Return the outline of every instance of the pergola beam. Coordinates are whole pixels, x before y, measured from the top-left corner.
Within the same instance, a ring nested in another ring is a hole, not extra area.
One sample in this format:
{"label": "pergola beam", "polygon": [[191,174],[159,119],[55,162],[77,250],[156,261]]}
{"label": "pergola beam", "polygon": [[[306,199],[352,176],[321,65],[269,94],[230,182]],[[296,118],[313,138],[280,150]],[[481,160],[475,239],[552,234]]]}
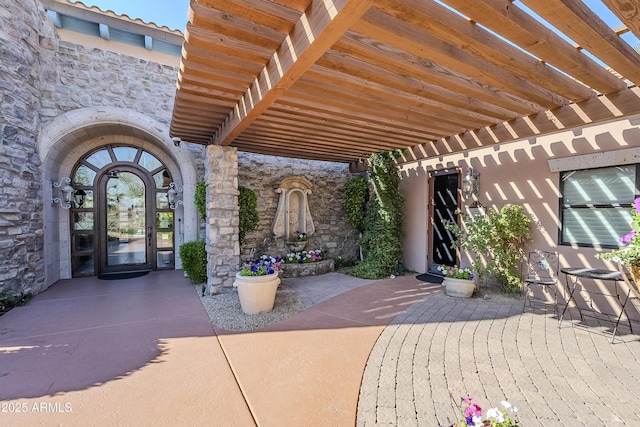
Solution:
{"label": "pergola beam", "polygon": [[222,124],[212,142],[218,145],[228,145],[259,116],[266,110],[310,68],[334,43],[338,41],[349,28],[371,7],[373,0],[313,0],[309,7],[296,23],[292,31],[276,51],[245,94]]}

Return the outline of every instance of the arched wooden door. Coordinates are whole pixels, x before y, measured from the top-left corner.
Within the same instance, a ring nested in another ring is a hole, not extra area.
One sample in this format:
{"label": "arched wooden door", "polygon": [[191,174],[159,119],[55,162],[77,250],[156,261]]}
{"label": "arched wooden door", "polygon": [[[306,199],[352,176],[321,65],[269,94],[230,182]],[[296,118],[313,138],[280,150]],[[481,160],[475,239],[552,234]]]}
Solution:
{"label": "arched wooden door", "polygon": [[166,193],[172,180],[167,168],[154,156],[138,147],[110,145],[88,154],[77,164],[73,175],[72,184],[77,194],[81,192],[84,198],[76,197],[71,210],[71,249],[73,277],[143,270],[173,269],[175,265],[174,212],[169,205]]}

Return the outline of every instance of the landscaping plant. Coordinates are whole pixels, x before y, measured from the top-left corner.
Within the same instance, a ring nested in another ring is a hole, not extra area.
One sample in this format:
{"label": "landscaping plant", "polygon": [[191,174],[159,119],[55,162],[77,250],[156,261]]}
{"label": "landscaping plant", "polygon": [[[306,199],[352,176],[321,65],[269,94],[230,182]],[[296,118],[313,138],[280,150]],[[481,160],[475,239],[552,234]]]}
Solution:
{"label": "landscaping plant", "polygon": [[490,276],[494,277],[505,292],[510,293],[518,291],[521,287],[523,282],[520,276],[520,264],[524,257],[524,247],[532,238],[531,221],[520,205],[507,204],[499,210],[490,209],[486,215],[471,215],[467,213],[458,212],[461,216],[463,226],[462,228],[450,221],[444,221],[444,227],[451,232],[455,238],[452,244],[452,249],[462,249],[471,253],[474,257],[473,268],[478,274],[481,279]]}
{"label": "landscaping plant", "polygon": [[368,204],[364,224],[364,230],[360,243],[363,249],[364,261],[354,267],[349,273],[354,276],[369,279],[377,279],[389,276],[398,272],[398,266],[402,263],[403,249],[403,229],[402,231],[404,199],[400,192],[400,178],[395,160],[400,153],[397,151],[391,152],[374,153],[369,159],[369,173],[371,181],[372,191]]}
{"label": "landscaping plant", "polygon": [[203,241],[192,241],[184,243],[180,246],[179,251],[182,262],[183,269],[190,281],[195,284],[199,283],[203,283],[207,281],[207,260],[206,243]]}
{"label": "landscaping plant", "polygon": [[31,299],[32,295],[31,293],[22,293],[18,295],[14,295],[7,289],[3,289],[0,293],[0,315],[4,314],[10,310],[15,307],[24,305]]}
{"label": "landscaping plant", "polygon": [[257,209],[257,197],[254,191],[244,186],[239,186],[239,195],[238,199],[239,211],[239,240],[240,244],[246,244],[246,235],[257,228],[259,221],[259,217]]}
{"label": "landscaping plant", "polygon": [[200,214],[202,221],[206,221],[206,183],[203,181],[201,181],[196,184],[195,194],[194,197],[194,201],[197,209]]}
{"label": "landscaping plant", "polygon": [[355,176],[348,179],[344,186],[344,205],[348,220],[352,227],[354,227],[358,232],[362,233],[364,230],[366,209],[366,205],[369,197],[368,187],[368,183],[366,179],[360,176]]}

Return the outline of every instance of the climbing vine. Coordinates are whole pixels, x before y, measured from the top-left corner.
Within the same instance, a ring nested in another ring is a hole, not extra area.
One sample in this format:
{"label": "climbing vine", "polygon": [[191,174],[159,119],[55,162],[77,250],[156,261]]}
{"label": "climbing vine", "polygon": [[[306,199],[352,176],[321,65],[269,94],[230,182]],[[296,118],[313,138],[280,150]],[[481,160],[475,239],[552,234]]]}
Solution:
{"label": "climbing vine", "polygon": [[404,199],[400,192],[400,178],[395,160],[400,153],[396,151],[373,154],[369,159],[369,173],[371,181],[372,191],[368,204],[365,218],[363,235],[360,241],[364,255],[364,261],[353,268],[349,274],[363,278],[374,279],[386,277],[397,272],[403,256],[403,232],[402,228],[404,217],[403,213]]}
{"label": "climbing vine", "polygon": [[368,183],[365,178],[358,176],[354,176],[347,180],[344,187],[344,204],[349,223],[357,230],[361,233],[365,230],[364,229],[366,206],[369,195],[368,192]]}
{"label": "climbing vine", "polygon": [[239,240],[240,244],[246,243],[246,234],[256,229],[258,225],[259,219],[257,208],[257,197],[254,191],[244,186],[239,186],[239,191],[240,193],[238,198],[239,210]]}
{"label": "climbing vine", "polygon": [[200,214],[202,220],[205,221],[206,219],[206,183],[203,181],[199,181],[196,185],[194,200],[197,209]]}

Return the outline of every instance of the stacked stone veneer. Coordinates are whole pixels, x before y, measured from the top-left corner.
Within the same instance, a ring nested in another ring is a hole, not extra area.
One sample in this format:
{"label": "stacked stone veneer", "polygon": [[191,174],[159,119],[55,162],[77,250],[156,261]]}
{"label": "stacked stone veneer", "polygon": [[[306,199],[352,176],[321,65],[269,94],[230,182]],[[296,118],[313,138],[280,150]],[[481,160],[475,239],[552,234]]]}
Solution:
{"label": "stacked stone veneer", "polygon": [[43,89],[41,117],[45,123],[65,112],[85,107],[106,106],[135,110],[168,125],[170,121],[174,102],[177,68],[130,56],[67,42],[60,41],[52,69],[52,77]]}
{"label": "stacked stone veneer", "polygon": [[40,160],[36,151],[37,134],[40,124],[40,91],[49,74],[57,44],[55,34],[39,1],[33,0],[0,2],[0,251],[0,290],[7,289],[12,293],[40,291],[44,286],[44,279],[42,199]]}
{"label": "stacked stone veneer", "polygon": [[210,145],[207,149],[206,180],[207,184],[207,216],[208,220],[207,231],[208,275],[208,285],[213,286],[232,286],[235,275],[239,269],[240,254],[238,233],[239,229],[238,184],[238,156],[235,148]]}
{"label": "stacked stone veneer", "polygon": [[320,261],[308,263],[288,264],[281,264],[281,277],[286,278],[295,278],[319,275],[329,273],[334,271],[335,259],[328,259]]}
{"label": "stacked stone veneer", "polygon": [[[16,293],[23,291],[40,292],[50,284],[45,283],[43,203],[50,203],[43,197],[43,165],[46,159],[41,159],[37,150],[38,135],[43,126],[67,112],[90,107],[107,107],[140,112],[167,126],[171,120],[178,68],[151,61],[60,40],[41,3],[36,0],[23,0],[0,3],[0,290],[7,288]],[[180,148],[189,150],[197,169],[198,178],[208,181],[209,220],[202,228],[201,237],[208,240],[210,282],[230,286],[239,267],[237,188],[238,181],[257,192],[260,218],[259,228],[248,236],[247,253],[253,247],[260,253],[278,254],[285,252],[284,242],[272,238],[271,227],[279,197],[275,190],[283,178],[303,175],[315,185],[308,201],[317,228],[308,245],[309,249],[323,249],[331,258],[353,258],[357,256],[357,234],[348,224],[342,205],[343,185],[349,174],[347,166],[342,164],[273,157],[236,152],[234,148],[204,147],[184,142]],[[68,238],[54,233],[56,239]]]}
{"label": "stacked stone veneer", "polygon": [[343,205],[344,184],[351,175],[346,164],[330,162],[283,158],[246,153],[239,153],[239,183],[255,192],[258,199],[259,226],[257,230],[247,235],[247,242],[242,248],[242,259],[248,259],[251,250],[255,249],[254,256],[266,255],[281,255],[287,252],[284,239],[274,239],[272,231],[272,223],[275,216],[280,195],[275,191],[282,180],[292,176],[302,176],[313,183],[312,193],[308,195],[308,201],[316,232],[310,237],[306,246],[307,250],[322,249],[327,257],[335,259],[353,260],[358,257],[358,234],[349,224]]}

